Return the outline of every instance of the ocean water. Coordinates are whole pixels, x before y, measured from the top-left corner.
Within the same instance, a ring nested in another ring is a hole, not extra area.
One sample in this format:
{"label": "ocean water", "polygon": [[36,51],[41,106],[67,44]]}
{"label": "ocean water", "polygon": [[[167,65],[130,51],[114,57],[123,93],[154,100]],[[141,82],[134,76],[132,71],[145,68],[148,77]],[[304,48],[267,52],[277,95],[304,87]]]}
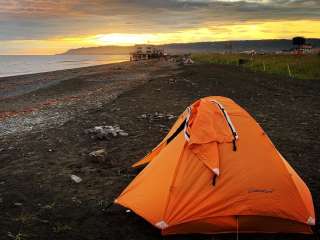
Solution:
{"label": "ocean water", "polygon": [[121,62],[130,60],[128,55],[63,55],[41,56],[20,56],[12,55],[8,56],[0,55],[0,77],[12,76],[44,72],[67,69],[98,65],[104,64]]}

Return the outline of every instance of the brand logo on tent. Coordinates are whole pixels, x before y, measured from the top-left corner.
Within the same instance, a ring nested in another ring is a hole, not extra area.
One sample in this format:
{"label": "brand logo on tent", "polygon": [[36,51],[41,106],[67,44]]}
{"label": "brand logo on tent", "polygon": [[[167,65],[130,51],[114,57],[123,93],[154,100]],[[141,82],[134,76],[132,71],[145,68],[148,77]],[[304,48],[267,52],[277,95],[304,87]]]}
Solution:
{"label": "brand logo on tent", "polygon": [[272,193],[273,191],[273,189],[264,189],[252,188],[248,190],[248,193],[258,193],[256,192],[263,193]]}

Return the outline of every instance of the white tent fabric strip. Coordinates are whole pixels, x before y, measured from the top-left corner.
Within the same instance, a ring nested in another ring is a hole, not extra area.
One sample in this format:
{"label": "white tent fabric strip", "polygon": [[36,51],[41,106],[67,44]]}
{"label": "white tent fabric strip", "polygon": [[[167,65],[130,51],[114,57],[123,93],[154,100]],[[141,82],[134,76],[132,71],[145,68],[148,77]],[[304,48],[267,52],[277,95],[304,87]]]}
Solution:
{"label": "white tent fabric strip", "polygon": [[307,224],[311,226],[314,226],[315,224],[315,219],[314,218],[310,216],[307,220]]}
{"label": "white tent fabric strip", "polygon": [[188,113],[186,118],[186,122],[184,128],[184,134],[185,138],[189,143],[190,139],[190,136],[187,131],[187,129],[189,121],[191,114],[191,109],[189,106],[187,109]]}
{"label": "white tent fabric strip", "polygon": [[161,229],[164,229],[168,227],[169,226],[166,222],[162,220],[162,221],[157,222],[155,225],[157,227]]}
{"label": "white tent fabric strip", "polygon": [[212,170],[218,177],[220,173],[219,168],[213,168]]}
{"label": "white tent fabric strip", "polygon": [[231,129],[236,140],[239,138],[238,134],[229,116],[229,115],[222,104],[215,100],[210,100],[214,103],[218,105],[221,110],[225,113],[226,120],[228,123]]}

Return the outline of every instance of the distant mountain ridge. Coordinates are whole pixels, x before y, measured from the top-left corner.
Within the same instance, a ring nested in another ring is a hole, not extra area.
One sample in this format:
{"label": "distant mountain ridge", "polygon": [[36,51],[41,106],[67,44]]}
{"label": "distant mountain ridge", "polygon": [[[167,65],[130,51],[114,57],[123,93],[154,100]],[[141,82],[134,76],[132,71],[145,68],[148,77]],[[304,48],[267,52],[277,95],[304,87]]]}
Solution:
{"label": "distant mountain ridge", "polygon": [[[281,39],[279,40],[247,40],[231,41],[209,42],[183,43],[176,43],[170,44],[158,45],[158,47],[163,49],[170,54],[175,54],[194,53],[198,52],[202,53],[209,52],[220,52],[229,51],[238,52],[254,50],[258,52],[274,52],[284,50],[288,50],[293,47],[292,40],[286,39]],[[133,50],[134,46],[101,46],[99,47],[91,47],[85,48],[71,49],[62,54],[75,55],[114,55],[129,54]],[[320,47],[320,39],[307,39],[307,43],[311,44],[315,47]]]}
{"label": "distant mountain ridge", "polygon": [[98,47],[91,47],[83,48],[71,49],[64,53],[62,54],[75,55],[119,55],[128,54],[133,50],[133,46],[100,46]]}

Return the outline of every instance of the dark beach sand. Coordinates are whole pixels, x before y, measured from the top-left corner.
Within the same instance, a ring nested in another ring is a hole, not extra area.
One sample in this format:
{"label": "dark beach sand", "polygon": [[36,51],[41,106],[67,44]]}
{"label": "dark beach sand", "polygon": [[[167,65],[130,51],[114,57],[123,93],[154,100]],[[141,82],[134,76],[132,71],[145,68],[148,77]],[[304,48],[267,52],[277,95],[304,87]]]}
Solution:
{"label": "dark beach sand", "polygon": [[[157,119],[139,118],[142,114],[151,114],[158,113],[178,115],[191,103],[201,97],[212,95],[220,95],[232,98],[250,112],[264,128],[277,147],[308,185],[313,195],[316,210],[319,217],[320,167],[320,131],[319,127],[320,113],[320,81],[292,80],[281,77],[251,72],[234,66],[204,65],[178,66],[172,63],[149,62],[136,64],[126,63],[116,64],[21,77],[8,80],[49,78],[56,83],[44,88],[16,96],[7,97],[0,100],[0,130],[0,206],[0,239],[9,239],[8,234],[16,235],[20,232],[25,239],[163,239],[158,230],[139,217],[118,206],[106,207],[130,181],[138,171],[128,167],[134,162],[141,158],[159,142],[169,129],[174,119],[161,118]],[[129,133],[129,137],[117,137],[104,140],[95,140],[83,131],[95,126],[116,124]],[[250,234],[240,235],[240,239],[319,239],[319,226],[313,236],[305,235],[264,235]],[[88,157],[88,153],[104,147],[108,153],[107,163],[94,162]],[[234,234],[213,236],[171,236],[164,239],[236,239]],[[70,180],[70,173],[81,177],[83,181],[77,184]]]}

